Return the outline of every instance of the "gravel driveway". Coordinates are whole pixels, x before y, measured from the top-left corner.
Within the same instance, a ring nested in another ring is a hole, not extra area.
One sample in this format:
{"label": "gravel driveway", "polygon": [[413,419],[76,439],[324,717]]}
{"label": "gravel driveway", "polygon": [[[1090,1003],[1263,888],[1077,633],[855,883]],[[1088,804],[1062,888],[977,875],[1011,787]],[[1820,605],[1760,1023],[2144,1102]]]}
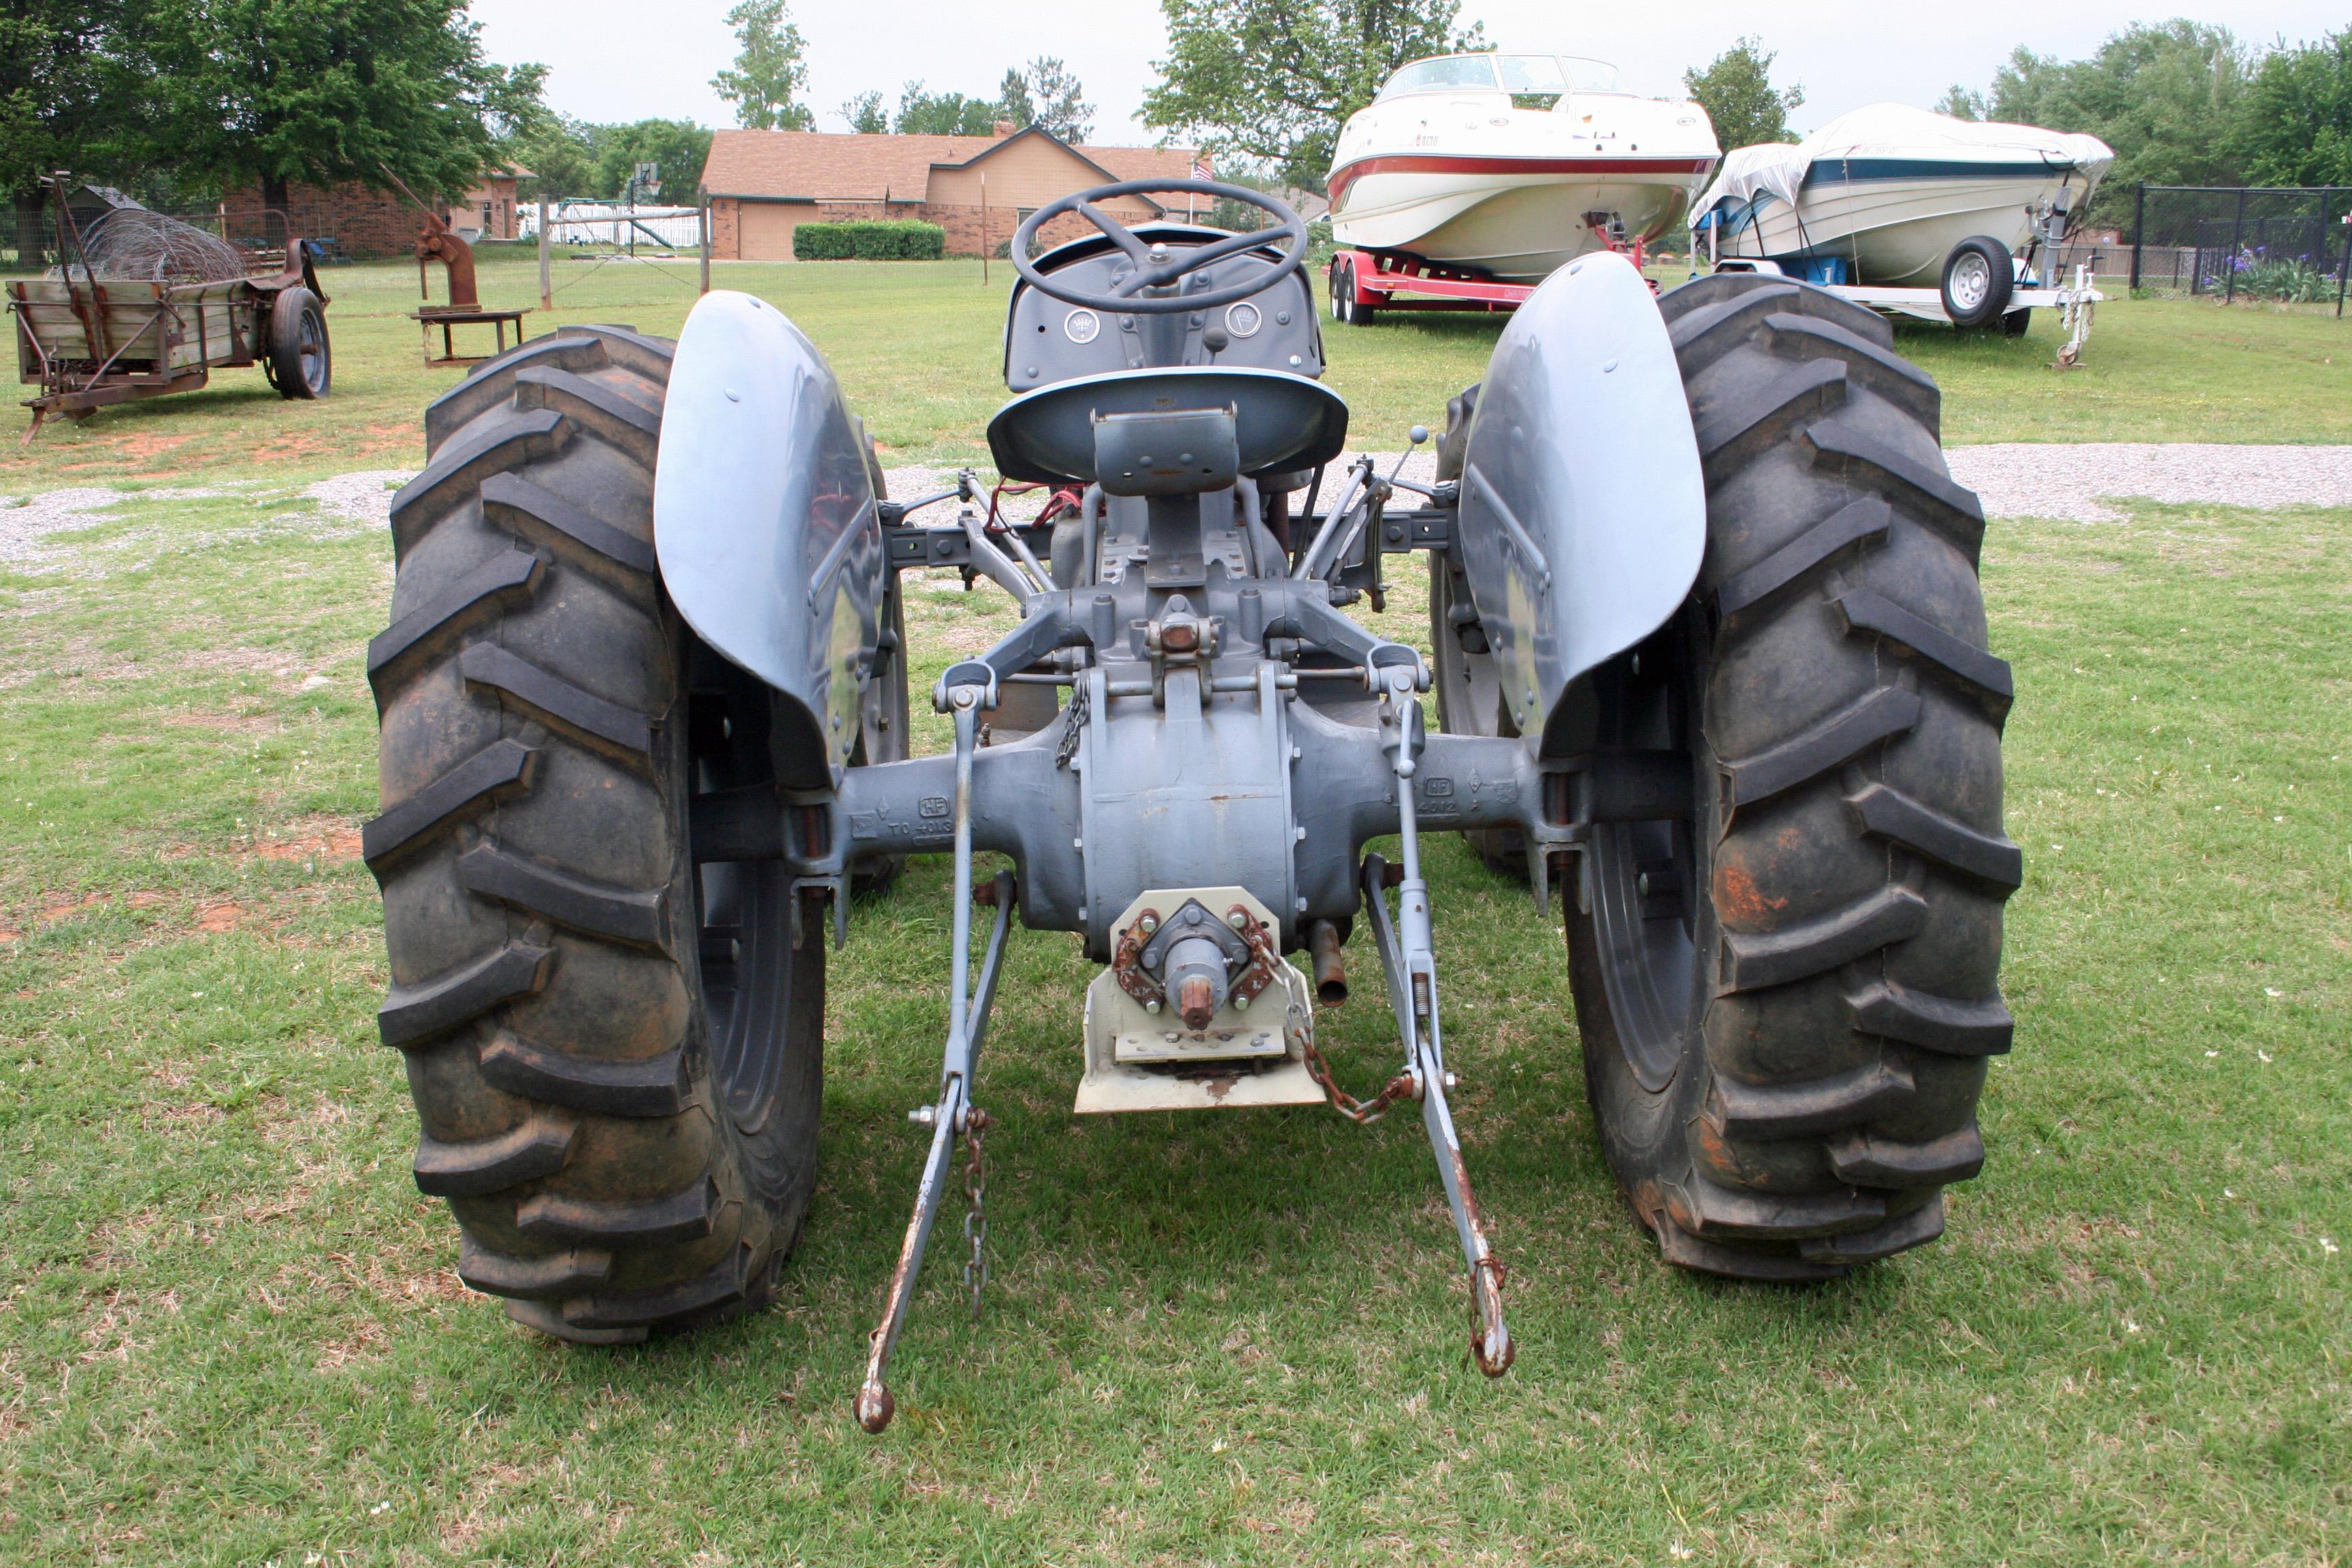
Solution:
{"label": "gravel driveway", "polygon": [[[2295,505],[2352,507],[2352,446],[2271,446],[2130,443],[2062,444],[2012,443],[1952,447],[1947,453],[1954,477],[1979,492],[1988,517],[2034,517],[2094,522],[2119,521],[2123,514],[2105,502],[2131,499],[2270,509]],[[27,497],[0,496],[0,561],[33,559],[44,535],[100,521],[99,513],[130,497],[171,499],[219,493],[204,489],[131,492],[81,487]],[[386,486],[406,477],[398,471],[368,470],[321,481],[302,492],[340,520],[382,521],[390,498]],[[908,500],[953,484],[953,470],[909,466],[887,471],[890,495]],[[1428,481],[1434,456],[1424,447],[1407,460],[1402,477]],[[1013,516],[1031,516],[1045,497],[1033,491],[1007,507]],[[1326,495],[1339,480],[1336,468],[1326,476]],[[1395,453],[1381,456],[1382,472],[1393,469]],[[926,518],[945,522],[952,510],[944,507]]]}

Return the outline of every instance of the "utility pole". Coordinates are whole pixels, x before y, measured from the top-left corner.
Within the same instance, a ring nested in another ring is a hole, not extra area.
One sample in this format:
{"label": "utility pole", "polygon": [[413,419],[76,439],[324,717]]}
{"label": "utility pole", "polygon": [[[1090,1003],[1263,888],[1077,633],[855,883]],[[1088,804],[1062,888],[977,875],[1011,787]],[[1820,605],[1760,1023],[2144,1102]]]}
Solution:
{"label": "utility pole", "polygon": [[551,310],[550,210],[550,204],[543,192],[538,201],[537,256],[541,310]]}
{"label": "utility pole", "polygon": [[710,270],[712,256],[711,205],[706,193],[700,210],[699,240],[699,293],[706,295],[710,291]]}

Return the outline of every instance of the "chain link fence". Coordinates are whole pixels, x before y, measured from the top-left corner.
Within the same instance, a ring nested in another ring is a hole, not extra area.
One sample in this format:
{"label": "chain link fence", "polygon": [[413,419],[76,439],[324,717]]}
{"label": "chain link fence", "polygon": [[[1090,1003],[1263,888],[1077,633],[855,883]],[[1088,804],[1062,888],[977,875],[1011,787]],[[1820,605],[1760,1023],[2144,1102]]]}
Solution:
{"label": "chain link fence", "polygon": [[2133,289],[2165,296],[2210,297],[2229,304],[2243,299],[2305,304],[2332,304],[2340,316],[2352,276],[2352,187],[2189,187],[2141,185],[2135,190],[2128,284]]}

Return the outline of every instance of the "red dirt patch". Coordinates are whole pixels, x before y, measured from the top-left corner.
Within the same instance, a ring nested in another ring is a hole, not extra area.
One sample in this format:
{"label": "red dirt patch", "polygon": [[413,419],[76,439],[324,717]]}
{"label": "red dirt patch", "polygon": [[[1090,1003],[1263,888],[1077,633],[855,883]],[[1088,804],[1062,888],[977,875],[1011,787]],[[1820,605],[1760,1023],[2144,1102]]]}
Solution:
{"label": "red dirt patch", "polygon": [[0,926],[0,946],[16,942],[21,940],[23,934],[20,930],[6,926]]}
{"label": "red dirt patch", "polygon": [[316,816],[289,823],[270,831],[273,836],[256,840],[253,850],[265,858],[281,859],[310,858],[342,862],[359,858],[362,840],[359,829],[338,818]]}
{"label": "red dirt patch", "polygon": [[45,902],[37,918],[44,924],[54,924],[84,911],[104,905],[108,900],[107,894],[92,891],[78,900],[69,895],[54,895]]}
{"label": "red dirt patch", "polygon": [[246,911],[241,906],[234,902],[222,902],[203,907],[198,912],[197,922],[199,929],[208,932],[226,932],[236,929]]}

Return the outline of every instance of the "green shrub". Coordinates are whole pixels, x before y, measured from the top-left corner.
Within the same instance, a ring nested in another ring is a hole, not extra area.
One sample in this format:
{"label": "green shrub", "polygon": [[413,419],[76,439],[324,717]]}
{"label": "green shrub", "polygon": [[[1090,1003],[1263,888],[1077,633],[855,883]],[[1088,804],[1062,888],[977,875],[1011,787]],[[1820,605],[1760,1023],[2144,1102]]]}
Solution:
{"label": "green shrub", "polygon": [[940,226],[915,221],[864,221],[843,223],[803,223],[794,229],[793,244],[795,258],[802,260],[868,259],[940,259],[945,255],[945,231]]}

